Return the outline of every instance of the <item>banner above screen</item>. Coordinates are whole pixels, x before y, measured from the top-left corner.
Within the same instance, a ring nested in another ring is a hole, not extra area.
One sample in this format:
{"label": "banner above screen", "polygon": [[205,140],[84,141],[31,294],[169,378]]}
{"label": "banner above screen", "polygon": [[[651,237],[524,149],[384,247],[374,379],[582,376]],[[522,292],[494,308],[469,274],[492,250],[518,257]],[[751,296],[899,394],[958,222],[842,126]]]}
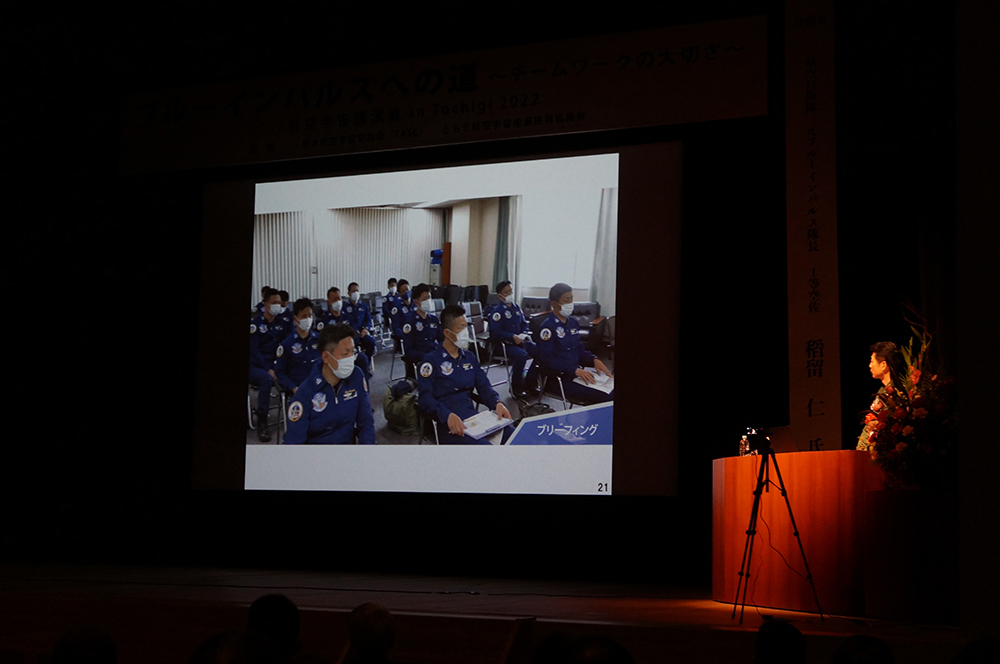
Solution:
{"label": "banner above screen", "polygon": [[142,93],[125,98],[122,111],[123,145],[121,168],[124,173],[158,172],[483,141],[687,123],[765,115],[767,111],[767,38],[765,17],[758,16],[628,33],[379,64],[204,87]]}

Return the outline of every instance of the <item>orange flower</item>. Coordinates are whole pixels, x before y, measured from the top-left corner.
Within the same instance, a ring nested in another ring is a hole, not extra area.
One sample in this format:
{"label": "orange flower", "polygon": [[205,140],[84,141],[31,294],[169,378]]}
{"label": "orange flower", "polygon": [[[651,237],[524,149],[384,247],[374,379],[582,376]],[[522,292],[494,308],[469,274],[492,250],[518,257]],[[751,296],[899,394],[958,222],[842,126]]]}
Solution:
{"label": "orange flower", "polygon": [[909,445],[907,443],[899,442],[901,443],[897,443],[895,447],[895,451],[899,452],[903,452],[907,449]]}
{"label": "orange flower", "polygon": [[912,372],[912,384],[915,385],[919,383],[922,373],[920,369],[914,369]]}
{"label": "orange flower", "polygon": [[902,431],[902,435],[907,436],[911,435],[912,434],[914,430],[912,426],[908,425],[904,427]]}
{"label": "orange flower", "polygon": [[913,417],[918,418],[916,419],[921,419],[927,416],[928,412],[925,408],[916,408],[913,412]]}

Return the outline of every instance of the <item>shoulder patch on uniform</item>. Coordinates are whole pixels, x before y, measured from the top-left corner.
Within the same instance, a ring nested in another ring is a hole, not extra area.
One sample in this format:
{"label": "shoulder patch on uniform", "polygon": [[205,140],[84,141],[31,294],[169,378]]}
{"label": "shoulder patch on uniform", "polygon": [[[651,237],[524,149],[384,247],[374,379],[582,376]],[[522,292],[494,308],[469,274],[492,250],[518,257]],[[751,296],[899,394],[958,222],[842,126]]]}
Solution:
{"label": "shoulder patch on uniform", "polygon": [[326,409],[328,402],[325,393],[321,392],[318,392],[313,395],[312,402],[313,410],[318,413],[322,412]]}
{"label": "shoulder patch on uniform", "polygon": [[291,422],[297,422],[301,417],[303,413],[303,407],[301,402],[297,401],[293,401],[289,408],[288,413],[288,417]]}
{"label": "shoulder patch on uniform", "polygon": [[284,349],[283,345],[279,345],[276,350],[276,357],[282,357],[283,353],[284,353]]}
{"label": "shoulder patch on uniform", "polygon": [[407,323],[403,326],[403,330],[404,334],[409,334],[411,330],[411,325]]}
{"label": "shoulder patch on uniform", "polygon": [[257,330],[257,328],[255,324],[251,323],[250,328],[250,334],[254,334]]}
{"label": "shoulder patch on uniform", "polygon": [[396,307],[392,307],[391,310],[391,314],[394,315],[398,312],[398,308]]}
{"label": "shoulder patch on uniform", "polygon": [[316,329],[321,331],[324,328],[325,324],[321,321],[317,323]]}
{"label": "shoulder patch on uniform", "polygon": [[260,332],[265,333],[267,332],[267,325],[262,323],[259,327]]}
{"label": "shoulder patch on uniform", "polygon": [[499,312],[495,312],[492,318],[493,318],[494,321],[499,321],[501,317],[500,313]]}
{"label": "shoulder patch on uniform", "polygon": [[429,378],[433,372],[433,368],[431,362],[425,362],[421,365],[420,372],[421,376],[425,378]]}
{"label": "shoulder patch on uniform", "polygon": [[551,337],[551,329],[547,328],[543,328],[541,331],[540,336],[542,340],[549,340]]}
{"label": "shoulder patch on uniform", "polygon": [[506,318],[509,319],[512,317],[510,310],[508,310],[504,312]]}

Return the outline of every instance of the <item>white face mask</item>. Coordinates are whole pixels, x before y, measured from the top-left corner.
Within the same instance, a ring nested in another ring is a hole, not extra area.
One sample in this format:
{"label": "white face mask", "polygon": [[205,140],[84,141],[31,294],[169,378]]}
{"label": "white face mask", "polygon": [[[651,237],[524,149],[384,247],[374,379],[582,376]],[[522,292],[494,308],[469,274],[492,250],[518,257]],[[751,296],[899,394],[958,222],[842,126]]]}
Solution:
{"label": "white face mask", "polygon": [[355,362],[355,357],[353,354],[345,358],[337,359],[337,368],[335,369],[328,363],[331,369],[335,376],[341,379],[346,379],[353,373]]}
{"label": "white face mask", "polygon": [[389,294],[395,294],[397,290],[397,287],[395,286],[391,286],[388,290]]}
{"label": "white face mask", "polygon": [[312,327],[313,321],[313,317],[310,317],[297,320],[297,324],[300,329],[304,331],[308,330]]}
{"label": "white face mask", "polygon": [[420,303],[420,307],[423,312],[427,313],[431,313],[433,310],[433,304],[431,299],[426,299]]}
{"label": "white face mask", "polygon": [[574,303],[567,304],[561,305],[561,315],[568,318],[573,312],[574,308]]}
{"label": "white face mask", "polygon": [[502,298],[505,303],[509,304],[513,304],[514,302],[514,296],[512,292],[511,294],[506,296]]}
{"label": "white face mask", "polygon": [[360,300],[360,295],[359,291],[355,291],[355,292],[350,293],[350,298],[352,302],[356,302]]}
{"label": "white face mask", "polygon": [[338,313],[341,311],[343,304],[342,305],[342,300],[338,300],[331,305],[331,310]]}
{"label": "white face mask", "polygon": [[460,348],[464,350],[468,348],[471,342],[468,329],[467,327],[459,333],[456,336],[455,344]]}

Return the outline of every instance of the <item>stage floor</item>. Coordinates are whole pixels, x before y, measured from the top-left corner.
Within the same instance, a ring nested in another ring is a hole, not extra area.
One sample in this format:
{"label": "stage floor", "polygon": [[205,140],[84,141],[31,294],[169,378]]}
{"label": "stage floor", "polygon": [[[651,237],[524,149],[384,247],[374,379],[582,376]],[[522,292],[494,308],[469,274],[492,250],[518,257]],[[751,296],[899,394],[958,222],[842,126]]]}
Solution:
{"label": "stage floor", "polygon": [[[59,634],[72,625],[97,625],[109,630],[119,643],[121,661],[183,661],[205,637],[222,630],[242,627],[248,604],[265,593],[284,593],[301,609],[303,651],[321,653],[336,661],[346,642],[345,618],[351,608],[368,601],[379,601],[397,616],[397,658],[409,661],[523,661],[536,641],[556,629],[613,636],[629,648],[638,663],[650,661],[703,662],[717,657],[751,662],[754,633],[765,620],[775,616],[792,623],[807,635],[809,661],[826,661],[840,639],[851,634],[871,634],[891,643],[898,662],[949,662],[964,641],[955,627],[916,625],[834,616],[821,621],[818,615],[747,606],[742,625],[732,617],[733,607],[710,600],[710,589],[560,581],[402,576],[372,574],[233,569],[71,566],[33,566],[5,564],[0,571],[0,654],[24,653],[24,662],[33,662],[50,650]],[[453,647],[465,654],[454,658],[428,653],[428,649]],[[448,646],[429,644],[436,630],[449,639]],[[461,633],[472,640],[463,645]]]}

